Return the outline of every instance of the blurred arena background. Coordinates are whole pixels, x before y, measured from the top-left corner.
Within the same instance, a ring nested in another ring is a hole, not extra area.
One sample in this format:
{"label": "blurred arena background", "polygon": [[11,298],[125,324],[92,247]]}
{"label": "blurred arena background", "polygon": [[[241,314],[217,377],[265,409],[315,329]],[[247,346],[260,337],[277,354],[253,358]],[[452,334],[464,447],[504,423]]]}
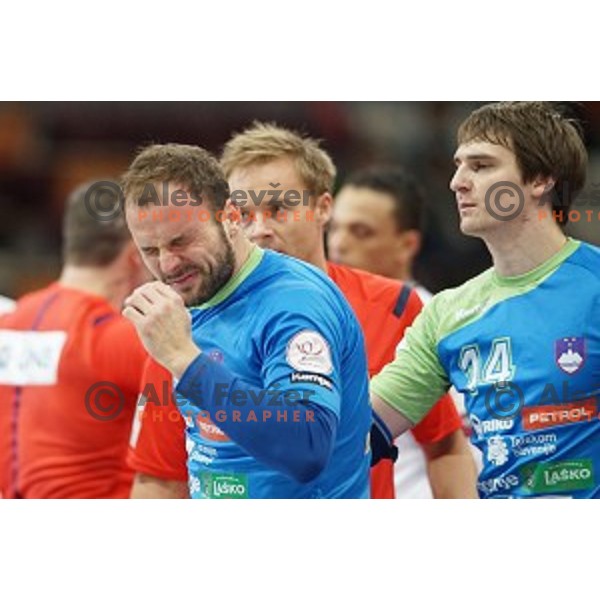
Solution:
{"label": "blurred arena background", "polygon": [[[464,237],[459,231],[453,195],[447,188],[453,169],[456,129],[461,120],[482,102],[59,102],[0,103],[0,204],[2,211],[0,222],[0,293],[15,298],[58,277],[60,265],[60,227],[63,204],[67,195],[78,183],[93,178],[118,177],[128,164],[135,148],[149,142],[175,142],[197,144],[217,153],[233,131],[239,130],[254,120],[273,121],[322,139],[338,166],[338,186],[354,168],[377,163],[404,165],[420,182],[428,199],[428,232],[424,250],[419,260],[416,276],[424,285],[434,291],[459,284],[489,266],[489,257],[480,241]],[[586,190],[593,190],[600,181],[600,103],[565,104],[566,110],[583,121],[591,163]],[[600,201],[596,201],[590,221],[583,219],[568,226],[572,235],[600,245]]]}

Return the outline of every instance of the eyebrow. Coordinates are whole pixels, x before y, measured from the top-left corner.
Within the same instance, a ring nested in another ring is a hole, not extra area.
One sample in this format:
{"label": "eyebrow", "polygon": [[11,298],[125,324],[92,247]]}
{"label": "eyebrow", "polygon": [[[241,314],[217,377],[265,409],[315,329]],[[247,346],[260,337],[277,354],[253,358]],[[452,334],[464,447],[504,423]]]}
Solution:
{"label": "eyebrow", "polygon": [[[174,244],[182,242],[185,242],[185,234],[180,234],[168,241],[168,246],[172,246]],[[144,252],[157,249],[157,246],[140,246],[140,250]]]}
{"label": "eyebrow", "polygon": [[[465,162],[466,161],[473,160],[494,160],[498,157],[496,157],[492,155],[481,153],[483,154],[469,154],[464,157]],[[461,160],[456,154],[454,157],[454,161],[455,163]]]}

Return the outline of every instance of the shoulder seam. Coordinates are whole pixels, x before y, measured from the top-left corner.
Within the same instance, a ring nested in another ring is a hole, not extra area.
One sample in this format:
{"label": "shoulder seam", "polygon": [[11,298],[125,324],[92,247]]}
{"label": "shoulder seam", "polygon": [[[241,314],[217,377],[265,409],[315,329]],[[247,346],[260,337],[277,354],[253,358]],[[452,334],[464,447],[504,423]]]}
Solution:
{"label": "shoulder seam", "polygon": [[408,303],[411,293],[414,289],[410,285],[405,283],[402,288],[399,295],[395,306],[393,310],[394,315],[399,318],[401,317]]}

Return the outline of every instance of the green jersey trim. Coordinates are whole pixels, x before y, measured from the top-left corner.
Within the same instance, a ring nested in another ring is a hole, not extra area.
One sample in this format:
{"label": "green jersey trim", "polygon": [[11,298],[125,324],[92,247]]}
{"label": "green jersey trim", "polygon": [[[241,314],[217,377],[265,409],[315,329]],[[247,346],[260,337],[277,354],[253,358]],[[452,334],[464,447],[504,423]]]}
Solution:
{"label": "green jersey trim", "polygon": [[264,250],[255,246],[239,271],[209,300],[199,306],[191,307],[197,309],[206,309],[214,307],[223,302],[234,293],[239,286],[246,280],[262,260]]}

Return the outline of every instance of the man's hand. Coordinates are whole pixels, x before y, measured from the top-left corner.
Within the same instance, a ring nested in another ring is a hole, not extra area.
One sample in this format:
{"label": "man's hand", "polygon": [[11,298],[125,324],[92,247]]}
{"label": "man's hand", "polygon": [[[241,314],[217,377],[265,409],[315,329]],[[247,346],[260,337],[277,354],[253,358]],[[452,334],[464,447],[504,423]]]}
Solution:
{"label": "man's hand", "polygon": [[200,350],[194,343],[191,336],[191,318],[180,296],[168,286],[161,282],[152,282],[139,287],[125,301],[123,315],[133,323],[144,346],[154,359],[170,371],[175,378],[179,379],[193,360],[200,354]]}

